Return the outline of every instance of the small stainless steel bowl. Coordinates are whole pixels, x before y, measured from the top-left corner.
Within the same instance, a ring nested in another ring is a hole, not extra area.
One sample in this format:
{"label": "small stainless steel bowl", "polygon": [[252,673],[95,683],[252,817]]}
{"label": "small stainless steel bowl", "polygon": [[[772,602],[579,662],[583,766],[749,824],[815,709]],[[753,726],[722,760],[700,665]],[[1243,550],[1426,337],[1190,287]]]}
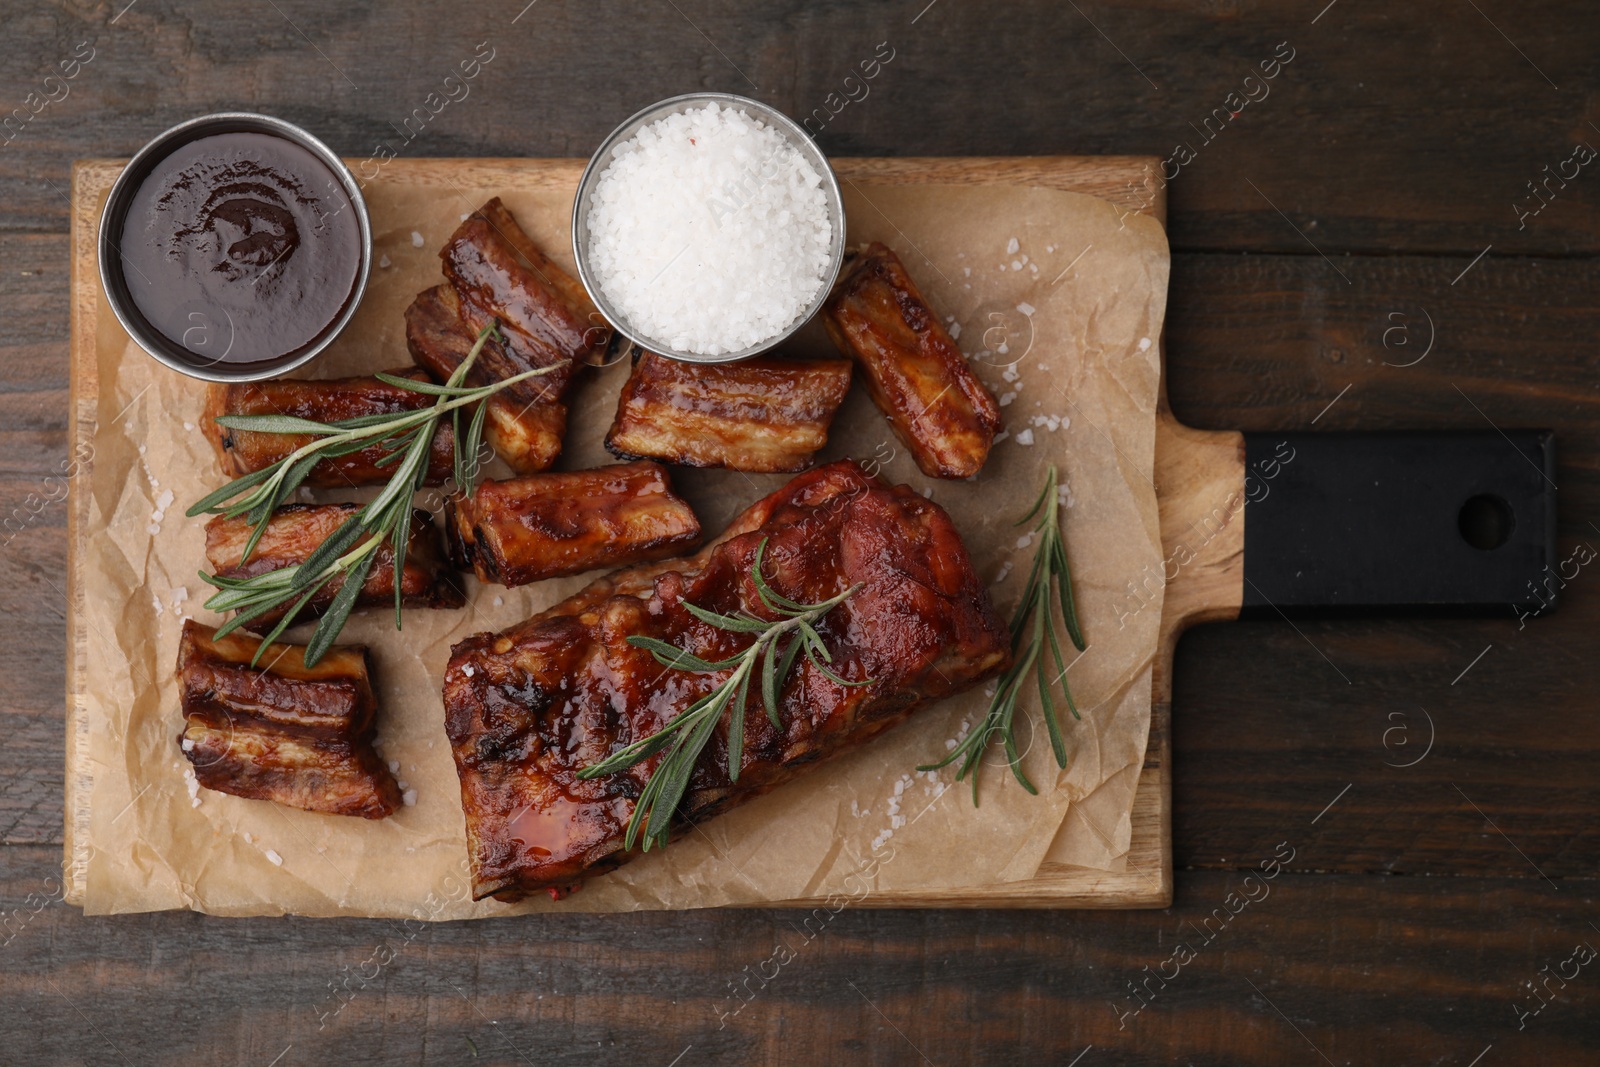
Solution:
{"label": "small stainless steel bowl", "polygon": [[[192,377],[215,382],[249,382],[280,376],[310,362],[333,342],[355,313],[367,284],[372,254],[370,217],[359,184],[340,158],[326,144],[301,127],[274,117],[248,112],[220,112],[187,120],[157,136],[134,155],[112,186],[101,216],[98,238],[99,273],[109,305],[125,330],[139,346],[164,365]],[[230,364],[206,357],[170,340],[148,321],[133,299],[124,276],[120,242],[130,202],[154,166],[182,145],[206,136],[237,132],[256,132],[279,136],[311,152],[335,175],[356,213],[361,245],[356,279],[346,306],[316,341],[274,360]]]}
{"label": "small stainless steel bowl", "polygon": [[[666,99],[639,111],[616,128],[599,146],[582,174],[575,197],[572,224],[574,258],[581,281],[601,313],[623,336],[640,348],[681,361],[703,363],[733,362],[769,351],[793,335],[820,311],[844,262],[846,221],[839,182],[826,157],[803,128],[782,112],[760,101],[730,93],[693,93]],[[722,107],[740,110],[781,132],[822,177],[833,236],[830,259],[822,284],[800,317],[786,331],[744,350],[711,356],[677,351],[634,329],[618,312],[596,280],[590,267],[588,219],[593,188],[613,159],[617,147],[634,136],[642,128],[666,116],[715,102]]]}

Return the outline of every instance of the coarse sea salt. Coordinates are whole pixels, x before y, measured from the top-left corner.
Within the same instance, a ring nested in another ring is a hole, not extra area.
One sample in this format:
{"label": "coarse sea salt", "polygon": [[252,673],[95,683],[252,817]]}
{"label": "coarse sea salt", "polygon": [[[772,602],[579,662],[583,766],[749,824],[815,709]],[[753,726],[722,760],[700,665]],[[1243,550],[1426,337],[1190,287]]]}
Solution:
{"label": "coarse sea salt", "polygon": [[590,263],[597,283],[631,331],[678,351],[710,356],[740,351],[781,335],[799,319],[824,284],[834,238],[822,176],[782,132],[734,108],[712,103],[661,118],[619,145],[593,189],[588,219]]}

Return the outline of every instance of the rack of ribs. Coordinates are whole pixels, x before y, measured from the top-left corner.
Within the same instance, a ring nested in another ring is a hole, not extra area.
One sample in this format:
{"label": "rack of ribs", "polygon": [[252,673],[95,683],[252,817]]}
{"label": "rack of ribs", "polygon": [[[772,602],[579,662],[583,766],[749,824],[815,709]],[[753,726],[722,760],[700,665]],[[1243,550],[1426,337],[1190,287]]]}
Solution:
{"label": "rack of ribs", "polygon": [[816,624],[837,675],[867,685],[841,686],[800,657],[779,696],[781,728],[774,728],[757,699],[747,708],[740,777],[729,782],[726,720],[701,755],[677,818],[677,830],[770,790],[813,762],[859,745],[927,705],[980,684],[1010,664],[1009,633],[997,616],[949,514],[907,486],[887,486],[848,460],[803,473],[746,510],[724,533],[692,557],[636,566],[602,578],[567,600],[504,632],[475,634],[455,646],[443,681],[446,726],[461,783],[475,898],[517,899],[542,889],[558,895],[630,858],[623,841],[635,799],[663,756],[659,753],[623,772],[581,781],[578,772],[659,729],[726,676],[668,669],[625,638],[645,634],[714,661],[749,647],[751,635],[708,626],[685,609],[685,602],[716,612],[775,618],[757,595],[751,575],[755,552],[765,540],[763,574],[778,595],[818,604],[859,582],[860,589]]}
{"label": "rack of ribs", "polygon": [[609,340],[610,329],[579,282],[543,254],[496,197],[462,222],[440,253],[447,283],[421,292],[405,312],[407,344],[415,362],[441,383],[452,375],[486,326],[498,323],[498,336],[487,340],[466,379],[467,386],[483,386],[536,368],[553,367],[550,373],[511,385],[489,399],[484,438],[520,474],[548,469],[560,453],[567,417],[565,398],[580,366],[595,359]]}
{"label": "rack of ribs", "polygon": [[824,323],[838,349],[856,360],[872,397],[925,475],[950,479],[968,478],[981,471],[1001,422],[998,404],[965,359],[892,250],[875,242],[854,257],[824,306]]}
{"label": "rack of ribs", "polygon": [[272,644],[261,657],[261,667],[250,667],[259,640],[236,633],[217,639],[213,629],[188,620],[181,636],[177,666],[184,727],[178,741],[201,786],[240,797],[269,800],[308,811],[383,819],[403,802],[397,783],[373,746],[376,701],[370,685],[368,656],[365,646],[334,646],[313,668],[304,666],[302,645]]}
{"label": "rack of ribs", "polygon": [[[269,467],[317,438],[307,434],[281,434],[229,429],[216,425],[214,418],[224,415],[288,415],[325,423],[362,416],[405,412],[433,406],[437,397],[388,384],[371,375],[327,380],[280,379],[250,383],[209,385],[201,425],[216,451],[225,474],[231,479]],[[311,469],[305,483],[310,486],[339,487],[385,484],[392,478],[394,467],[377,462],[394,449],[380,442],[354,453],[321,459]],[[427,485],[441,485],[453,470],[454,442],[450,423],[442,418],[430,446]],[[388,372],[397,376],[426,382],[428,374],[414,367]]]}
{"label": "rack of ribs", "polygon": [[[206,523],[206,555],[215,576],[240,580],[304,563],[323,542],[360,510],[360,505],[346,503],[325,505],[285,504],[274,511],[248,562],[242,562],[243,550],[254,528],[247,518],[218,515]],[[426,608],[459,608],[466,602],[440,549],[440,537],[429,512],[413,508],[401,581],[401,595],[404,606]],[[394,551],[388,542],[376,551],[373,565],[354,603],[357,609],[394,603]],[[300,622],[325,613],[344,582],[342,575],[324,584],[296,617]],[[244,625],[251,629],[267,631],[288,611],[288,602],[280,608],[257,616]]]}
{"label": "rack of ribs", "polygon": [[472,498],[458,493],[447,504],[445,521],[452,560],[460,569],[474,569],[479,580],[514,587],[549,578],[678,555],[701,541],[700,523],[688,504],[672,492],[667,471],[656,463],[637,462],[575,472],[546,472],[503,481],[483,481]]}
{"label": "rack of ribs", "polygon": [[693,467],[720,467],[749,472],[794,472],[809,466],[813,455],[826,444],[829,426],[850,385],[851,362],[843,359],[804,360],[765,356],[728,364],[687,364],[646,352],[636,360],[619,400],[616,416],[605,441],[608,450],[623,458],[648,458]]}

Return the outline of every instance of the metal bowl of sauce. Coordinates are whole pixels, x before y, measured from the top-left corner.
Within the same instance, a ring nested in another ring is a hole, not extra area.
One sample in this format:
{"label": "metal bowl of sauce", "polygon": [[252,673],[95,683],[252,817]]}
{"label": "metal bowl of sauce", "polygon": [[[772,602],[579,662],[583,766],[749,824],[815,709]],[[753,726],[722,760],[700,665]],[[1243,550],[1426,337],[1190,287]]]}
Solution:
{"label": "metal bowl of sauce", "polygon": [[191,119],[159,135],[134,156],[112,187],[101,218],[98,247],[101,279],[110,306],[133,340],[167,367],[208,381],[243,382],[279,376],[312,360],[332,342],[354,313],[367,284],[371,255],[371,223],[358,183],[336,154],[304,129],[270,116],[232,111]]}

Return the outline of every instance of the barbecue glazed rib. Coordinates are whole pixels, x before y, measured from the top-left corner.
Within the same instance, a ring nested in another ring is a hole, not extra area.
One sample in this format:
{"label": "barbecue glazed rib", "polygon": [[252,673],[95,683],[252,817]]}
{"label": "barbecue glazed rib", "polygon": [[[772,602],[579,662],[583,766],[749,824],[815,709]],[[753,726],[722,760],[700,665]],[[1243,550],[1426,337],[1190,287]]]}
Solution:
{"label": "barbecue glazed rib", "polygon": [[270,800],[304,810],[380,820],[398,808],[402,800],[396,781],[373,747],[375,700],[370,684],[367,651],[364,646],[334,646],[314,668],[304,667],[302,645],[273,644],[263,653],[260,669],[249,667],[259,642],[245,635],[231,634],[217,640],[213,629],[188,620],[181,636],[177,668],[185,727],[178,741],[201,786],[245,798]]}
{"label": "barbecue glazed rib", "polygon": [[480,580],[515,587],[548,578],[673,556],[700,542],[700,523],[687,503],[672,493],[667,471],[655,463],[638,462],[579,472],[535,474],[504,481],[483,481],[472,498],[457,493],[445,512],[451,559],[459,567],[474,570]]}
{"label": "barbecue glazed rib", "polygon": [[[306,505],[289,503],[275,510],[249,561],[241,565],[242,553],[253,529],[246,518],[213,517],[206,525],[206,555],[215,576],[242,580],[285,567],[298,566],[361,507],[355,504]],[[427,608],[460,608],[466,601],[441,553],[439,536],[428,511],[413,509],[401,582],[404,606]],[[355,608],[394,605],[394,548],[387,543],[377,550],[373,565],[355,601]],[[297,615],[297,622],[315,618],[326,610],[345,581],[342,575],[323,586]],[[289,602],[280,608],[256,617],[245,626],[266,633],[289,610]]]}
{"label": "barbecue glazed rib", "polygon": [[573,597],[501,634],[479,633],[456,645],[443,682],[446,725],[461,781],[475,896],[512,900],[542,889],[557,893],[628,860],[622,843],[635,798],[663,756],[658,754],[621,773],[583,781],[576,773],[656,730],[727,675],[670,671],[624,639],[646,634],[715,661],[749,646],[751,636],[713,628],[687,612],[684,601],[717,612],[774,617],[757,596],[750,575],[755,550],[767,538],[764,573],[776,593],[806,603],[820,603],[860,581],[862,588],[817,624],[837,674],[867,686],[840,687],[801,657],[780,696],[782,730],[775,730],[755,697],[747,708],[740,778],[728,783],[725,720],[701,756],[679,814],[679,828],[766,792],[810,762],[860,744],[926,705],[979,684],[1006,668],[1010,660],[1009,633],[998,618],[948,514],[906,486],[888,487],[848,460],[807,472],[746,510],[725,533],[693,557],[637,566],[599,580]]}
{"label": "barbecue glazed rib", "polygon": [[[224,472],[230,479],[266,468],[317,438],[312,435],[266,433],[226,429],[213,422],[217,416],[278,414],[295,416],[326,423],[366,415],[411,411],[434,405],[436,397],[390,385],[370,376],[324,380],[281,379],[250,383],[209,385],[202,420],[203,430],[215,449]],[[305,483],[311,486],[342,487],[388,483],[395,467],[376,463],[390,450],[379,444],[347,455],[322,459],[313,466]],[[427,485],[441,484],[453,470],[454,443],[449,420],[441,420],[430,447]],[[426,382],[427,375],[413,367],[388,372],[398,376]]]}
{"label": "barbecue glazed rib", "polygon": [[894,253],[881,243],[874,243],[855,257],[825,304],[824,322],[837,347],[857,361],[872,397],[925,475],[950,479],[967,478],[981,471],[1001,421],[997,402],[973,371]]}
{"label": "barbecue glazed rib", "polygon": [[803,360],[761,357],[735,363],[690,365],[645,352],[634,364],[605,443],[608,450],[623,458],[649,458],[693,467],[721,467],[750,472],[793,472],[808,467],[814,453],[826,445],[828,428],[850,385],[851,362],[841,359]]}
{"label": "barbecue glazed rib", "polygon": [[[567,405],[544,398],[538,377],[504,389],[488,398],[483,438],[517,472],[530,473],[547,469],[560,454],[567,421]],[[407,346],[416,363],[440,382],[445,382],[468,354],[476,339],[461,322],[459,298],[451,286],[441,285],[422,292],[406,310]],[[468,386],[483,386],[501,378],[480,366],[484,356],[500,350],[499,342],[491,337],[465,380]]]}
{"label": "barbecue glazed rib", "polygon": [[556,366],[550,373],[518,383],[490,398],[484,438],[520,474],[547,469],[559,454],[568,414],[564,400],[579,366],[599,354],[609,338],[609,330],[582,286],[540,252],[496,197],[462,223],[441,252],[447,284],[421,292],[406,313],[408,347],[415,362],[443,383],[469,352],[482,328],[497,322],[505,339],[488,339],[467,378],[467,385],[484,386],[535,368]]}

